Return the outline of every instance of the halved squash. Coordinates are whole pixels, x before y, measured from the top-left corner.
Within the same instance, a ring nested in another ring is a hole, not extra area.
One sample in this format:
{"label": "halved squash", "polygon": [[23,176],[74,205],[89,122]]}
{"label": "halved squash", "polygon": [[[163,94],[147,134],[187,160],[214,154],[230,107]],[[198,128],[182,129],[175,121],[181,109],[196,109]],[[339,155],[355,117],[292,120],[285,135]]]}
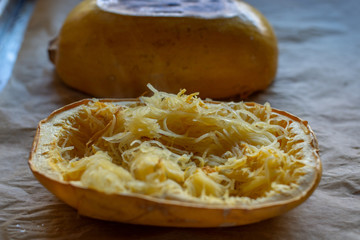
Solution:
{"label": "halved squash", "polygon": [[126,1],[84,0],[72,10],[65,20],[56,40],[51,42],[49,54],[59,76],[67,85],[96,97],[136,97],[146,91],[146,84],[150,83],[159,90],[175,93],[181,88],[185,88],[189,91],[199,91],[202,97],[217,99],[238,96],[244,98],[253,92],[266,89],[274,79],[277,70],[278,54],[277,40],[274,31],[265,17],[257,10],[245,2],[236,0],[200,1]]}
{"label": "halved squash", "polygon": [[61,108],[39,123],[29,161],[30,168],[38,180],[55,195],[74,208],[82,215],[100,219],[130,223],[165,226],[202,227],[232,226],[253,223],[279,215],[299,205],[309,197],[318,185],[321,175],[321,166],[316,138],[308,123],[286,112],[274,109],[268,104],[203,101],[194,94],[187,95],[182,91],[176,95],[158,91],[150,86],[155,95],[136,99],[86,99]]}

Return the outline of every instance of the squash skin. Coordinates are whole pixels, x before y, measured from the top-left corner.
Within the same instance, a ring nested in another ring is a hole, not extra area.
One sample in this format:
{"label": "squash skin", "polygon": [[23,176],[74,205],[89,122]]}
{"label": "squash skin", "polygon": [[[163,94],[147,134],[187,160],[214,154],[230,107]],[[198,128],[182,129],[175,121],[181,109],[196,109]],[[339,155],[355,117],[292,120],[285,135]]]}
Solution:
{"label": "squash skin", "polygon": [[[274,109],[273,111],[288,117],[297,122],[301,121],[306,127],[312,139],[311,143],[314,150],[313,154],[316,161],[316,166],[313,180],[302,194],[288,200],[271,202],[253,206],[236,206],[216,205],[186,202],[156,198],[138,194],[108,194],[94,190],[75,186],[68,183],[55,180],[41,172],[35,167],[33,161],[39,146],[38,145],[41,134],[41,126],[53,117],[77,106],[87,103],[92,100],[86,99],[81,101],[68,105],[54,112],[46,119],[42,120],[39,124],[29,159],[29,166],[34,175],[39,181],[43,185],[51,192],[60,199],[77,210],[81,216],[82,215],[98,219],[135,224],[175,227],[220,227],[244,225],[254,223],[280,215],[294,208],[304,202],[311,195],[318,185],[321,179],[322,167],[318,151],[318,147],[316,138],[308,123],[286,112]],[[137,101],[128,99],[124,100],[115,99],[113,100],[100,100],[106,102]],[[251,105],[255,103],[247,103]]]}
{"label": "squash skin", "polygon": [[167,17],[155,17],[122,15],[104,11],[97,6],[95,0],[85,0],[72,10],[63,25],[58,37],[56,52],[52,58],[59,76],[67,85],[96,97],[136,97],[146,92],[146,84],[150,83],[156,88],[162,91],[176,93],[183,87],[190,92],[199,91],[202,97],[218,99],[239,96],[243,98],[254,92],[267,88],[273,80],[276,74],[278,53],[276,37],[266,18],[254,8],[243,2],[237,2],[239,12],[238,16],[229,18]]}

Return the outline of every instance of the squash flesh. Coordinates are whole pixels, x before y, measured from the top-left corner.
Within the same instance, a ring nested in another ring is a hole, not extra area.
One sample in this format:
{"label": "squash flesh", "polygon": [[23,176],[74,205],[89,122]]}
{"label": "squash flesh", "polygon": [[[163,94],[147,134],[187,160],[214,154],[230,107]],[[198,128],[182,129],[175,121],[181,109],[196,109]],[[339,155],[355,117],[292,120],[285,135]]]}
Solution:
{"label": "squash flesh", "polygon": [[303,191],[303,187],[313,179],[316,166],[312,141],[302,123],[272,111],[270,105],[248,105],[244,103],[214,103],[204,102],[194,94],[186,95],[183,90],[177,95],[169,94],[152,89],[155,96],[141,98],[139,103],[120,105],[94,100],[72,110],[71,114],[47,123],[58,127],[55,137],[42,157],[45,164],[51,172],[56,172],[59,181],[67,182],[75,186],[92,189],[109,194],[141,194],[161,199],[167,199],[208,204],[217,204],[233,206],[237,204],[253,206],[277,200],[290,199]]}

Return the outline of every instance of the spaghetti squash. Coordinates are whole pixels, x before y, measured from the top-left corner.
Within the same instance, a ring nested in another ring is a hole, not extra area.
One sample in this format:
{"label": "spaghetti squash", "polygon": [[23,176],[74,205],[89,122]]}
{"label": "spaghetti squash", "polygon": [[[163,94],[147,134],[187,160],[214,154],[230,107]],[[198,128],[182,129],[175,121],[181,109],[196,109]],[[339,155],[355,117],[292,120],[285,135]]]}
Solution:
{"label": "spaghetti squash", "polygon": [[316,138],[307,123],[287,113],[274,109],[268,104],[202,101],[196,94],[187,95],[183,89],[177,95],[158,91],[149,84],[154,96],[124,101],[91,99],[78,102],[58,110],[40,123],[30,158],[30,165],[35,175],[46,187],[61,199],[79,210],[80,214],[103,219],[135,223],[174,226],[221,226],[245,224],[258,221],[278,215],[296,206],[309,197],[320,180],[321,165],[317,151]]}
{"label": "spaghetti squash", "polygon": [[56,41],[52,42],[50,49],[50,58],[55,65],[56,71],[65,84],[71,87],[96,97],[139,97],[146,89],[146,84],[150,83],[159,90],[175,93],[182,87],[192,92],[199,91],[202,97],[217,99],[238,96],[244,98],[253,92],[265,89],[273,81],[277,69],[278,51],[275,33],[266,18],[254,8],[242,1],[233,0],[197,1],[126,1],[84,0],[70,12],[60,30]]}

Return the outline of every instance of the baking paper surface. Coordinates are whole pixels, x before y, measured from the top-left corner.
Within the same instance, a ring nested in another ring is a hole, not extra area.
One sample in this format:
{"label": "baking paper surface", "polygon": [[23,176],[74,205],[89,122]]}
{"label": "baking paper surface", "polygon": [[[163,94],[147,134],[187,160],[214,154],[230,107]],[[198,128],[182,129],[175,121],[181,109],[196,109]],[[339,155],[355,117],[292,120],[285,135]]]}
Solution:
{"label": "baking paper surface", "polygon": [[0,239],[207,239],[360,239],[360,40],[360,29],[357,0],[340,1],[330,0],[311,1],[281,0],[253,0],[248,2],[256,7],[266,16],[273,26],[278,37],[280,54],[278,72],[274,83],[265,91],[251,96],[249,100],[261,103],[270,102],[273,107],[290,112],[309,122],[318,139],[323,167],[323,175],[319,187],[305,203],[281,216],[255,224],[238,227],[207,229],[188,229],[141,226],[101,221],[79,216],[75,210],[60,201],[43,187],[33,176],[28,166],[27,161],[38,122],[49,115],[52,111],[64,105],[89,96],[68,88],[58,79],[47,56],[47,44],[57,33],[66,15],[78,1],[66,0],[38,0],[10,82],[0,94]]}

